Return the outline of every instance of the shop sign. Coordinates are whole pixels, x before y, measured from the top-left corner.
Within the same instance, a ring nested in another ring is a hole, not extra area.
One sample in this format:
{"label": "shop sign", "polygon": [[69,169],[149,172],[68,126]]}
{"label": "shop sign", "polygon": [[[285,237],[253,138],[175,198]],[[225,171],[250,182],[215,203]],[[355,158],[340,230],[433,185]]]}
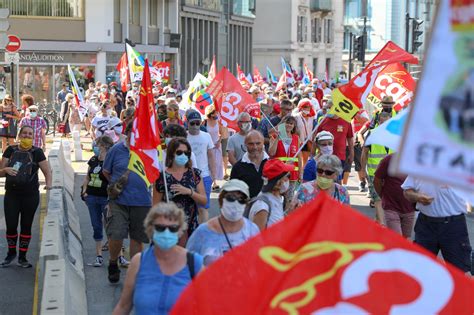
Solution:
{"label": "shop sign", "polygon": [[20,63],[87,63],[96,64],[96,54],[86,53],[59,53],[37,52],[20,52]]}

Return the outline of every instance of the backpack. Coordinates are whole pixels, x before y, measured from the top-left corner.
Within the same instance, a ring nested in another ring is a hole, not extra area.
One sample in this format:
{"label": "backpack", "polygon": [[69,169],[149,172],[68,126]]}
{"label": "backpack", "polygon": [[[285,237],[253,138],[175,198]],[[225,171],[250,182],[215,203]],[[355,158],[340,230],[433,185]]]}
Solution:
{"label": "backpack", "polygon": [[244,211],[244,217],[248,218],[249,220],[250,210],[255,202],[258,200],[260,200],[264,202],[269,208],[267,220],[265,227],[266,227],[268,226],[268,222],[271,214],[271,203],[267,196],[263,195],[259,195],[253,198],[248,202]]}
{"label": "backpack", "polygon": [[35,177],[36,172],[33,172],[33,168],[38,163],[34,162],[33,155],[34,150],[20,151],[18,147],[14,148],[9,160],[8,167],[12,167],[17,170],[17,175],[15,176],[6,175],[8,181],[13,187],[22,186],[26,186],[32,183]]}

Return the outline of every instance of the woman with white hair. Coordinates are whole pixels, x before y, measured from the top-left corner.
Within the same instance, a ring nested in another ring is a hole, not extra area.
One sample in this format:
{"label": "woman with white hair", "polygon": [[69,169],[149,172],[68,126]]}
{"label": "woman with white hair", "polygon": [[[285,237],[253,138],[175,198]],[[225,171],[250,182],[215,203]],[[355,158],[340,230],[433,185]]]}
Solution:
{"label": "woman with white hair", "polygon": [[152,245],[143,252],[137,254],[133,257],[127,273],[121,297],[112,314],[129,314],[134,306],[136,314],[168,314],[178,299],[182,292],[192,279],[203,267],[203,259],[201,255],[190,252],[178,245],[178,239],[185,231],[187,227],[184,211],[172,203],[159,203],[151,208],[144,222],[145,232],[152,241]]}
{"label": "woman with white hair", "polygon": [[74,96],[72,93],[68,93],[65,98],[65,101],[61,104],[60,119],[60,123],[64,124],[64,129],[63,136],[68,136],[71,131],[71,127],[69,122],[70,116],[74,106]]}
{"label": "woman with white hair", "polygon": [[323,191],[336,200],[345,204],[350,204],[350,199],[349,194],[346,188],[336,182],[339,175],[342,174],[343,170],[341,163],[338,157],[334,155],[321,155],[317,160],[317,167],[316,171],[317,175],[316,180],[310,181],[300,185],[295,194],[292,204],[293,208],[299,206],[312,200],[317,197],[320,192]]}

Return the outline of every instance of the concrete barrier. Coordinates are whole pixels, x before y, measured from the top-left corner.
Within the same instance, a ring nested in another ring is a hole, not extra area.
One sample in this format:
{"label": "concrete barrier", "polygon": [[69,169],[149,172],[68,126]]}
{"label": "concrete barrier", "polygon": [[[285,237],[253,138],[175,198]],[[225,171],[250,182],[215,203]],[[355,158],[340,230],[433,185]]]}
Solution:
{"label": "concrete barrier", "polygon": [[56,141],[47,156],[53,173],[53,187],[48,194],[48,211],[43,224],[43,235],[40,247],[39,272],[39,286],[41,290],[41,314],[87,314],[87,303],[85,278],[82,249],[82,239],[80,228],[79,218],[73,202],[74,190],[74,171],[70,163],[65,156],[65,149],[61,141]]}

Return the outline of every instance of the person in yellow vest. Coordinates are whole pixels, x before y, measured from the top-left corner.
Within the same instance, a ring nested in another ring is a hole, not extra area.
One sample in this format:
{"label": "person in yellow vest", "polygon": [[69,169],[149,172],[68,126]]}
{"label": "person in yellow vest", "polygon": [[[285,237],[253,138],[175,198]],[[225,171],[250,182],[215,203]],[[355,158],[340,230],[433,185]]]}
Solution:
{"label": "person in yellow vest", "polygon": [[365,125],[359,130],[357,134],[357,139],[363,147],[367,132],[379,126],[380,122],[380,117],[381,113],[386,113],[393,117],[397,115],[397,112],[393,108],[395,102],[392,96],[384,96],[380,104],[381,107],[375,110],[372,116],[370,123]]}
{"label": "person in yellow vest", "polygon": [[[394,152],[392,150],[382,145],[376,144],[371,144],[363,148],[361,159],[361,166],[362,170],[366,170],[367,174],[366,178],[368,179],[369,187],[369,192],[371,201],[370,203],[371,207],[375,207],[376,211],[376,221],[385,226],[384,211],[382,205],[381,199],[378,195],[374,188],[373,182],[376,169],[385,156],[386,156]],[[379,116],[379,125],[391,118],[390,113],[385,112],[381,112]]]}

